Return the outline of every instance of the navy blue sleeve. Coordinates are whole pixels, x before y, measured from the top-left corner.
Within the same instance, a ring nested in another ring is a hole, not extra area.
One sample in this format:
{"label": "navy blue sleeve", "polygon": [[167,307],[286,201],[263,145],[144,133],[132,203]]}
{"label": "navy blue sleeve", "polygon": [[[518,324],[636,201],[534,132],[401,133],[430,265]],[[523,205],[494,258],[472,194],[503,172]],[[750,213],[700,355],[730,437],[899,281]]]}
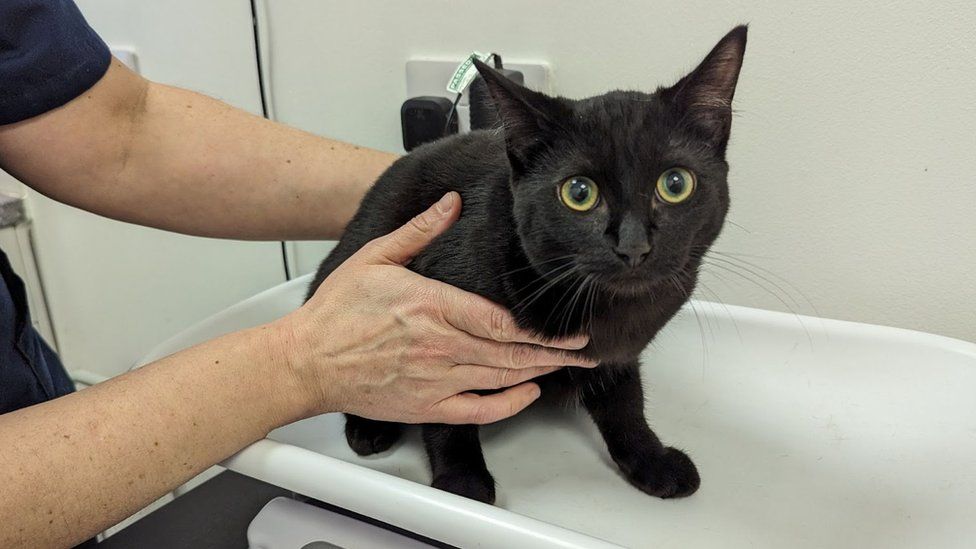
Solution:
{"label": "navy blue sleeve", "polygon": [[90,88],[103,76],[109,65],[111,57],[108,47],[89,26],[72,0],[0,0],[0,125],[21,121],[54,109],[70,101]]}

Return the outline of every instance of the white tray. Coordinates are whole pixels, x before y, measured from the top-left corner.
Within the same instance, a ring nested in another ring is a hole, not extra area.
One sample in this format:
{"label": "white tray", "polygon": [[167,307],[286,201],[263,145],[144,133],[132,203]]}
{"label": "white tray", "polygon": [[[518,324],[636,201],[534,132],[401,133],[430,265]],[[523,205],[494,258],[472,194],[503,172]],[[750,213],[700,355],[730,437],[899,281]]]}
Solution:
{"label": "white tray", "polygon": [[[688,307],[661,333],[643,357],[649,419],[662,439],[689,452],[703,476],[701,489],[688,499],[665,501],[649,497],[628,485],[615,469],[595,428],[582,411],[536,409],[481,431],[486,460],[497,481],[498,506],[488,506],[430,488],[425,458],[415,429],[391,451],[366,459],[355,456],[345,443],[340,415],[319,416],[280,429],[223,463],[228,468],[456,546],[465,547],[752,547],[972,547],[976,529],[976,344],[911,331],[696,302],[700,325]],[[144,363],[206,339],[281,316],[299,305],[310,277],[303,277],[256,295],[158,346]]]}

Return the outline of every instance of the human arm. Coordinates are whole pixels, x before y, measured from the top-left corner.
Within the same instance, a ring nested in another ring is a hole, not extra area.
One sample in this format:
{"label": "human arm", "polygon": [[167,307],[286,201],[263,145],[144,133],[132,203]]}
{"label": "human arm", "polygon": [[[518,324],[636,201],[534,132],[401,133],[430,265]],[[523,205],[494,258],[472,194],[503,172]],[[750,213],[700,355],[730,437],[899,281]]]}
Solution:
{"label": "human arm", "polygon": [[382,171],[396,159],[396,155],[319,137],[251,114],[204,95],[148,81],[113,59],[107,73],[89,90],[59,108],[21,122],[0,126],[0,159],[2,167],[39,192],[64,203],[114,219],[193,235],[242,239],[336,239],[358,207],[361,197]]}
{"label": "human arm", "polygon": [[[0,416],[0,465],[0,546],[63,546],[76,543],[117,522],[207,468],[266,435],[271,429],[311,415],[338,411],[398,422],[487,423],[515,414],[538,397],[538,386],[526,381],[565,364],[596,365],[572,353],[552,348],[577,349],[586,345],[585,337],[546,344],[519,330],[504,309],[479,297],[422,277],[401,266],[452,223],[460,211],[460,198],[455,193],[399,230],[366,245],[329,276],[308,304],[277,321],[207,342],[85,390]],[[512,387],[493,395],[479,396],[466,391]]]}

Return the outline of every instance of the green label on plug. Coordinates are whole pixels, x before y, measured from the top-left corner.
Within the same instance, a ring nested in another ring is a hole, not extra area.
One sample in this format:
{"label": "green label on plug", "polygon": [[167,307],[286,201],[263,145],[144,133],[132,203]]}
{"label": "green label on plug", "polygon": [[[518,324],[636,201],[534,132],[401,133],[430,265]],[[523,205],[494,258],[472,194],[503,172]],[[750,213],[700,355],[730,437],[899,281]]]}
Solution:
{"label": "green label on plug", "polygon": [[483,62],[487,61],[491,54],[486,54],[478,52],[472,52],[458,67],[449,80],[446,88],[448,92],[455,94],[462,93],[471,82],[477,74],[477,70],[473,63],[475,58]]}

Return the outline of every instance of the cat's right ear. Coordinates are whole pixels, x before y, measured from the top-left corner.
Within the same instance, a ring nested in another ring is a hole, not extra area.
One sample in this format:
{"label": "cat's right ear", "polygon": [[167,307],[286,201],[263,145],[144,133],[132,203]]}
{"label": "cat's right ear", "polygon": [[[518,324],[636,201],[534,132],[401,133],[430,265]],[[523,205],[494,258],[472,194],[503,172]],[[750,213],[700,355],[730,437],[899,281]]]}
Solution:
{"label": "cat's right ear", "polygon": [[559,121],[570,115],[568,108],[557,100],[519,85],[500,74],[480,60],[474,59],[474,63],[485,82],[501,121],[505,137],[507,153],[514,173],[524,173],[532,157],[547,146],[550,138],[560,127]]}

